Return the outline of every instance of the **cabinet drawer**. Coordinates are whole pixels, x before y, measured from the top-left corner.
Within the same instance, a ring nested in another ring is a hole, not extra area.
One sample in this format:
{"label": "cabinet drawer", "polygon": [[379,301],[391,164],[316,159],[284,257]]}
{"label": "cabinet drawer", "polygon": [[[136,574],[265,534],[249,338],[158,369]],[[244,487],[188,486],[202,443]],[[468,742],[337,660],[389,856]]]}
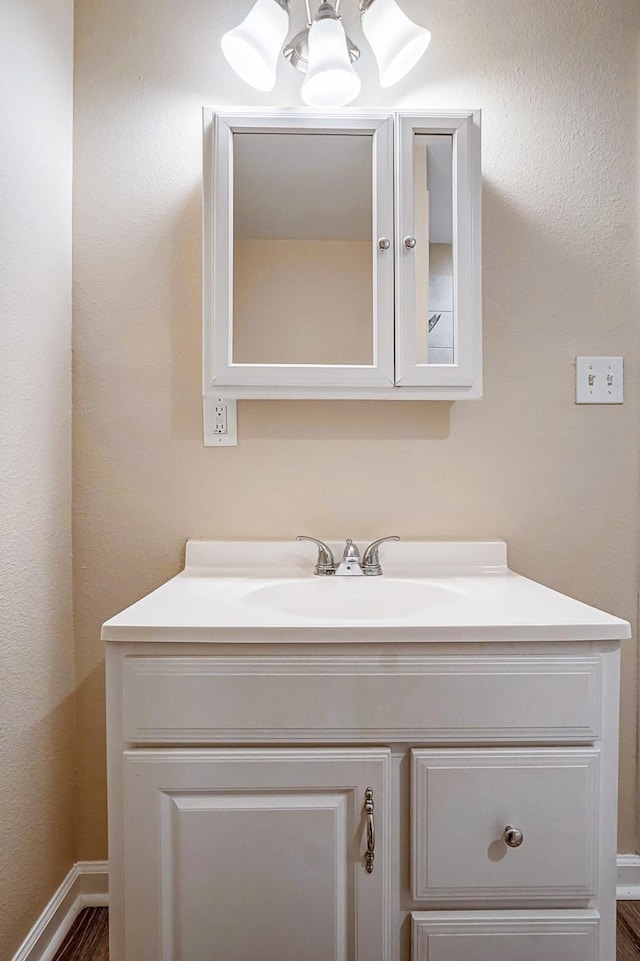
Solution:
{"label": "cabinet drawer", "polygon": [[523,911],[513,914],[489,911],[483,912],[480,919],[477,914],[465,912],[446,912],[412,913],[412,961],[516,961],[595,961],[598,957],[598,913],[593,911],[576,912],[562,911],[549,912]]}
{"label": "cabinet drawer", "polygon": [[[475,750],[416,750],[412,752],[412,883],[414,899],[446,901],[587,898],[597,893],[598,812],[598,752],[586,749],[531,749],[515,750],[479,749]],[[522,841],[518,847],[509,847],[504,837],[508,825],[522,832]]]}
{"label": "cabinet drawer", "polygon": [[413,656],[306,656],[227,657],[207,656],[169,657],[126,657],[123,676],[124,736],[129,742],[301,742],[327,739],[334,742],[408,741],[533,742],[590,742],[599,735],[600,664],[596,657]]}

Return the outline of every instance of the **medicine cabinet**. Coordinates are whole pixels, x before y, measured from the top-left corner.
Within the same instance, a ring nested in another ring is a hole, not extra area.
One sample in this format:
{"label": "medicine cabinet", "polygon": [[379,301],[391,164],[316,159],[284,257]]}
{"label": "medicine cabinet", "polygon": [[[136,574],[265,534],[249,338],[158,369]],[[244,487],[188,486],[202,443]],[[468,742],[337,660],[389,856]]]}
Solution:
{"label": "medicine cabinet", "polygon": [[290,110],[204,110],[204,394],[206,398],[476,399],[481,396],[480,121],[479,112],[360,112],[345,110],[333,114]]}

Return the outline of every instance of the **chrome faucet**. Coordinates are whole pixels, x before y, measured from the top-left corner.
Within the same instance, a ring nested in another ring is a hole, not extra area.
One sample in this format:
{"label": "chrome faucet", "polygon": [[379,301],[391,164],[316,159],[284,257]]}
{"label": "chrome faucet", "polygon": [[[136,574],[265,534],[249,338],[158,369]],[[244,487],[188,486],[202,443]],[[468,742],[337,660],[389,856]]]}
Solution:
{"label": "chrome faucet", "polygon": [[308,540],[316,544],[318,548],[318,556],[314,573],[321,576],[333,575],[338,576],[379,576],[383,573],[379,557],[379,546],[386,541],[399,541],[400,537],[395,535],[379,538],[367,546],[361,559],[360,551],[351,538],[347,539],[340,564],[336,567],[335,560],[331,548],[323,542],[315,538],[304,535],[298,535],[297,540]]}

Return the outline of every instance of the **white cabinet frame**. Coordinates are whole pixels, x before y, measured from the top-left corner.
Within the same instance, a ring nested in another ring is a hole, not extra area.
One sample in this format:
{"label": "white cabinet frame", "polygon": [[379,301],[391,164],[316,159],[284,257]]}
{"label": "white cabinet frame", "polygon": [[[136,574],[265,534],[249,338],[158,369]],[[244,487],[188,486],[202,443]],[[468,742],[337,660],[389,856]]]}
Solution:
{"label": "white cabinet frame", "polygon": [[[396,115],[396,189],[397,193],[396,222],[396,385],[402,387],[458,388],[458,397],[480,397],[482,392],[481,223],[480,112],[452,111],[444,113],[435,112],[428,115],[402,112]],[[404,237],[416,237],[414,190],[414,162],[413,139],[415,133],[449,135],[453,138],[453,260],[454,363],[449,365],[418,363],[416,329],[416,250],[405,246]]]}
{"label": "white cabinet frame", "polygon": [[[271,388],[273,396],[282,396],[279,387],[314,388],[314,396],[323,396],[326,388],[391,388],[394,382],[393,286],[393,244],[386,250],[379,249],[378,238],[393,238],[393,119],[389,114],[359,113],[330,114],[281,109],[261,112],[248,112],[204,109],[204,228],[203,375],[204,397],[219,396],[221,387],[250,388],[249,394],[257,396],[253,388]],[[260,364],[233,363],[233,133],[297,133],[301,131],[316,133],[330,132],[372,136],[372,163],[373,361],[371,365]],[[240,392],[233,390],[231,396],[241,396]]]}
{"label": "white cabinet frame", "polygon": [[[203,405],[205,445],[237,443],[235,436],[236,399],[434,400],[477,400],[482,397],[481,206],[480,111],[362,111],[346,109],[334,114],[303,109],[203,109],[204,154],[203,267]],[[233,362],[233,132],[299,132],[304,130],[372,135],[373,356],[371,365],[238,364]],[[404,236],[415,236],[413,184],[413,132],[452,135],[453,141],[454,291],[454,364],[419,364],[419,345],[416,340],[415,251],[404,248]],[[218,434],[216,412],[220,405],[227,405],[227,437]],[[391,240],[387,251],[377,247],[382,237]]]}

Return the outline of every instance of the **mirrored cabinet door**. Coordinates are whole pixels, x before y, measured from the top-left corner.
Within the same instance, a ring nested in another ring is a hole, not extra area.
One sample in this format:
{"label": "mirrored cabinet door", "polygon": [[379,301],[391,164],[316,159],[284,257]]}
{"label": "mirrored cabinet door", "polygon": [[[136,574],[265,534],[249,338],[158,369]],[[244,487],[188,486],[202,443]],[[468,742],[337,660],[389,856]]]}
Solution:
{"label": "mirrored cabinet door", "polygon": [[394,382],[393,118],[381,115],[327,115],[282,110],[257,114],[221,112],[205,114],[205,190],[205,386],[302,387],[392,387]]}
{"label": "mirrored cabinet door", "polygon": [[418,115],[401,113],[396,118],[397,240],[396,312],[396,384],[401,387],[427,386],[435,388],[456,387],[479,395],[481,387],[481,323],[480,216],[481,197],[479,115],[468,112],[452,112],[445,114]]}

